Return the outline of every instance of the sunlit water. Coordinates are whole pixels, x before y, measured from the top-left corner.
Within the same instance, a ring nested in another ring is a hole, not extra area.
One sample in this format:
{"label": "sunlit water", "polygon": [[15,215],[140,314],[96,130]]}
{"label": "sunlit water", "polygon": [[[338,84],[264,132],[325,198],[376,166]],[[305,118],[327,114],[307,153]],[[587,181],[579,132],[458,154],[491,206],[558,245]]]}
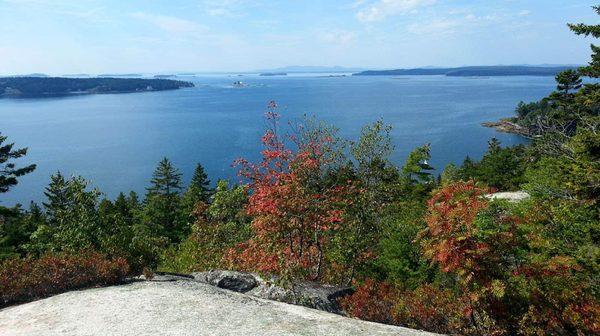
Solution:
{"label": "sunlit water", "polygon": [[[184,181],[188,182],[197,161],[206,167],[211,179],[225,178],[238,181],[232,161],[240,157],[256,159],[260,148],[259,139],[265,127],[263,116],[267,102],[275,99],[280,105],[284,119],[296,120],[306,113],[337,126],[344,137],[356,139],[362,126],[381,118],[393,126],[393,138],[396,148],[392,158],[396,164],[401,164],[409,152],[417,146],[427,143],[432,145],[432,165],[440,170],[449,162],[460,163],[467,154],[477,159],[484,153],[489,139],[496,136],[506,145],[521,143],[524,139],[482,127],[479,123],[510,116],[518,102],[536,100],[548,94],[554,87],[553,77],[535,77],[458,78],[434,76],[400,77],[329,77],[303,75],[276,77],[214,75],[182,78],[194,82],[197,87],[173,91],[127,94],[94,95],[36,99],[0,99],[0,131],[19,147],[29,147],[27,158],[19,160],[21,165],[31,161],[39,166],[35,172],[22,178],[18,186],[6,194],[0,194],[1,205],[43,200],[43,188],[48,184],[50,174],[59,170],[66,175],[82,175],[112,198],[120,191],[134,190],[143,194],[156,163],[164,156],[169,157],[184,174]],[[231,84],[239,79],[249,86],[237,88]]]}

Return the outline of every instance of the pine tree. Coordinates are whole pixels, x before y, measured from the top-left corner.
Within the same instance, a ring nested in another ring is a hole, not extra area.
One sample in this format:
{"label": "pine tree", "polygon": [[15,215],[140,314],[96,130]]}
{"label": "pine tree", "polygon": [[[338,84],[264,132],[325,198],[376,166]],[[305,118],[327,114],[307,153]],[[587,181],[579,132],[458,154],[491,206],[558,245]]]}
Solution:
{"label": "pine tree", "polygon": [[36,165],[32,164],[18,169],[15,164],[9,161],[20,158],[27,154],[27,148],[13,149],[14,143],[3,145],[4,141],[8,138],[0,133],[0,193],[5,193],[9,191],[9,189],[18,183],[17,178],[29,173],[35,170]]}
{"label": "pine tree", "polygon": [[435,181],[431,172],[434,168],[430,166],[428,162],[431,158],[430,151],[430,144],[428,144],[417,148],[410,153],[402,170],[403,174],[408,178],[410,184],[417,184],[422,183],[427,184]]}
{"label": "pine tree", "polygon": [[491,138],[488,142],[488,153],[490,153],[494,154],[500,151],[501,149],[501,145],[500,141],[496,138]]}
{"label": "pine tree", "polygon": [[194,174],[189,186],[182,198],[181,205],[181,219],[186,225],[186,231],[189,227],[191,231],[191,225],[195,220],[194,211],[198,203],[202,202],[207,205],[209,204],[211,196],[213,192],[209,187],[210,185],[210,181],[201,164],[198,164],[194,172]]}
{"label": "pine tree", "polygon": [[80,177],[73,177],[68,180],[59,172],[51,177],[51,183],[46,189],[45,194],[48,201],[43,203],[47,216],[47,225],[41,225],[32,236],[32,243],[36,246],[33,250],[41,252],[45,250],[62,251],[76,251],[87,248],[99,248],[105,229],[100,223],[98,209],[100,192],[95,189],[88,190],[88,182]]}
{"label": "pine tree", "polygon": [[131,217],[131,212],[130,205],[129,201],[123,192],[120,192],[114,202],[114,211],[124,217]]}
{"label": "pine tree", "polygon": [[201,201],[207,204],[210,202],[210,197],[213,191],[210,188],[210,182],[204,168],[201,164],[197,164],[194,173],[193,177],[186,193],[195,203]]}
{"label": "pine tree", "polygon": [[147,190],[145,205],[146,220],[152,228],[154,232],[168,238],[172,242],[177,242],[185,235],[183,226],[181,222],[179,214],[181,183],[181,174],[166,157],[159,162],[151,180],[151,185]]}
{"label": "pine tree", "polygon": [[159,163],[153,174],[151,181],[152,186],[148,188],[148,195],[159,195],[168,196],[179,195],[180,190],[182,189],[181,184],[181,173],[174,167],[169,159],[165,157]]}
{"label": "pine tree", "polygon": [[463,161],[463,162],[460,169],[460,173],[461,179],[465,180],[466,181],[470,179],[473,179],[477,177],[478,163],[474,161],[467,155]]}
{"label": "pine tree", "polygon": [[582,80],[579,74],[576,70],[568,70],[558,74],[556,77],[557,87],[560,93],[566,96],[579,89],[582,87]]}
{"label": "pine tree", "polygon": [[60,171],[50,177],[51,181],[44,194],[48,201],[43,203],[49,222],[50,226],[56,226],[58,225],[57,221],[60,216],[68,207],[68,187],[67,182]]}

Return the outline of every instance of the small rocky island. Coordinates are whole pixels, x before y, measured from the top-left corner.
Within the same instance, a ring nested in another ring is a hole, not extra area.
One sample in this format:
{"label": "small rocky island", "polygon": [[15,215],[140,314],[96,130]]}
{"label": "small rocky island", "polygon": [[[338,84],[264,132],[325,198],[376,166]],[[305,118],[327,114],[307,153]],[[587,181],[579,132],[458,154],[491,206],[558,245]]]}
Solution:
{"label": "small rocky island", "polygon": [[172,90],[195,86],[191,82],[163,79],[121,78],[76,78],[54,77],[2,77],[0,80],[0,97],[25,98],[47,97],[56,96],[80,94],[92,94],[125,93],[155,91]]}

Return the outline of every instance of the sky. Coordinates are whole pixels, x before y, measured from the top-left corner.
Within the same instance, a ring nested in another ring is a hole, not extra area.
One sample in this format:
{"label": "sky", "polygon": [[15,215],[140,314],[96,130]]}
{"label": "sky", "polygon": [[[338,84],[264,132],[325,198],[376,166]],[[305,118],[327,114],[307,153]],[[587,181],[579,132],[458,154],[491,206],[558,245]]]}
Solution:
{"label": "sky", "polygon": [[134,72],[167,73],[177,71],[249,71],[293,65],[340,66],[380,69],[437,66],[520,64],[584,64],[589,58],[592,39],[574,36],[565,25],[569,22],[598,23],[598,17],[591,8],[598,1],[588,0],[255,0],[0,0],[0,75],[35,73],[66,74],[130,73]]}

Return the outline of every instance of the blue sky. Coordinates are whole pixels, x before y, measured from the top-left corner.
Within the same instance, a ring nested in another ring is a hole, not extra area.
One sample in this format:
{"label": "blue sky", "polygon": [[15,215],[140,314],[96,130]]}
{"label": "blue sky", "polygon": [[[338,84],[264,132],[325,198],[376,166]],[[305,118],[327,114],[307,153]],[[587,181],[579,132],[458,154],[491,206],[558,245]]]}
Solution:
{"label": "blue sky", "polygon": [[566,29],[566,22],[597,22],[598,18],[590,7],[598,1],[568,0],[300,0],[281,1],[273,0],[61,0],[0,0],[0,74],[41,72],[54,74],[69,73],[204,71],[242,71],[291,65],[335,65],[370,68],[401,68],[405,67],[513,64],[564,64],[585,63],[589,57],[589,45],[593,40],[575,36]]}

